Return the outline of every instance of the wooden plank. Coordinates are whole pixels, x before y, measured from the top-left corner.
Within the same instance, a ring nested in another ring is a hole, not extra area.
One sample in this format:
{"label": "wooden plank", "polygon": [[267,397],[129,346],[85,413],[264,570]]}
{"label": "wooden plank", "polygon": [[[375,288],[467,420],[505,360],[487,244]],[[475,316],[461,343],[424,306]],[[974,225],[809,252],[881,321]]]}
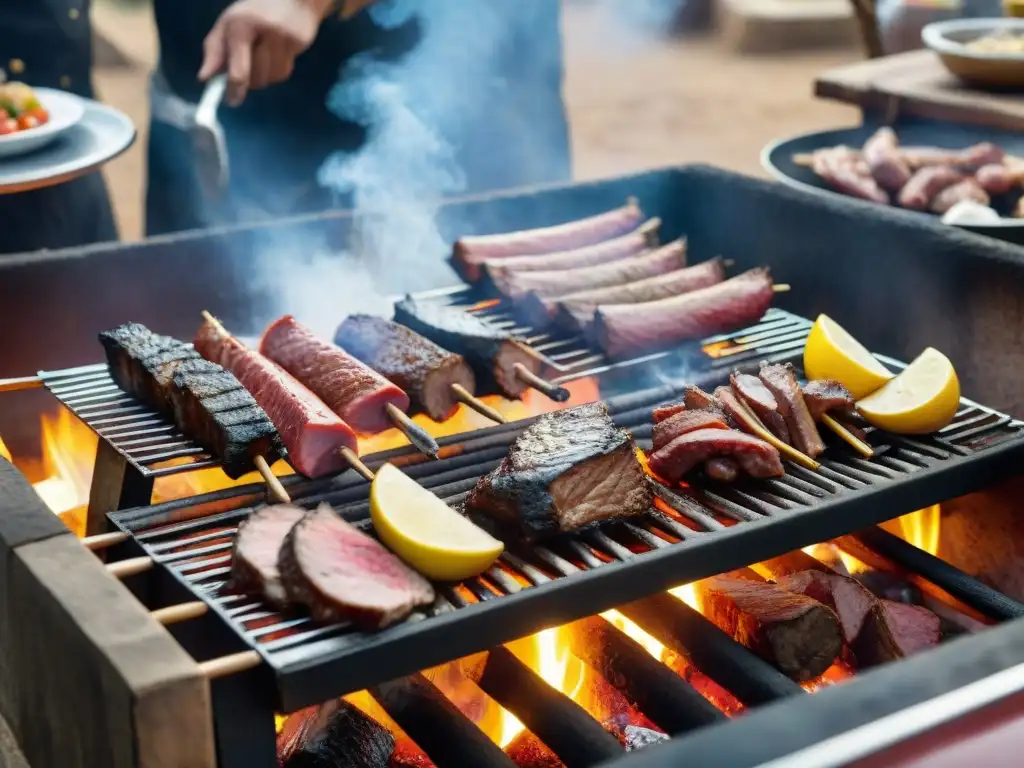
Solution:
{"label": "wooden plank", "polygon": [[870,109],[938,120],[982,125],[1009,130],[1024,130],[1024,98],[1010,93],[986,92],[973,89],[965,85],[946,70],[933,52],[925,50],[893,55],[827,71],[815,78],[815,94],[820,97],[836,100]]}
{"label": "wooden plank", "polygon": [[0,456],[0,530],[0,549],[15,549],[24,544],[42,540],[57,535],[70,534],[69,530],[58,517],[47,509],[26,478],[5,459]]}
{"label": "wooden plank", "polygon": [[[104,567],[73,535],[59,535],[27,543],[15,549],[0,547],[4,575],[0,581],[0,713],[9,723],[31,766],[72,768],[214,768],[210,687],[196,664],[123,585],[108,575]],[[37,501],[35,513],[52,517],[52,513]]]}

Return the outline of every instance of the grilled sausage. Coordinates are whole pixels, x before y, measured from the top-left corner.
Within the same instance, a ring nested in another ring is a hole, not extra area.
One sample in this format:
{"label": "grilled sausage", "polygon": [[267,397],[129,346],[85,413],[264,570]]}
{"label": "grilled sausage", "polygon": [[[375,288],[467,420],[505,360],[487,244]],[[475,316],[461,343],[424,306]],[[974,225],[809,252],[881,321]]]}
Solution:
{"label": "grilled sausage", "polygon": [[966,177],[961,181],[942,190],[933,200],[930,207],[932,212],[939,214],[944,214],[955,205],[961,201],[968,200],[987,206],[990,202],[989,196],[974,177]]}
{"label": "grilled sausage", "polygon": [[831,186],[839,192],[866,200],[886,204],[890,202],[889,195],[882,189],[871,175],[866,165],[859,155],[848,147],[836,147],[815,151],[812,160],[812,170]]}
{"label": "grilled sausage", "polygon": [[891,128],[885,127],[879,129],[865,144],[863,148],[863,157],[873,177],[882,188],[895,192],[901,189],[909,180],[912,173],[908,164],[899,152],[897,136]]}
{"label": "grilled sausage", "polygon": [[982,166],[975,173],[975,179],[988,194],[1003,194],[1009,191],[1015,184],[1017,180],[1013,170],[1002,164],[995,163]]}
{"label": "grilled sausage", "polygon": [[898,201],[901,206],[912,210],[923,211],[927,210],[934,199],[942,190],[962,180],[963,176],[956,170],[948,166],[939,165],[922,168],[916,172],[901,190],[898,197]]}

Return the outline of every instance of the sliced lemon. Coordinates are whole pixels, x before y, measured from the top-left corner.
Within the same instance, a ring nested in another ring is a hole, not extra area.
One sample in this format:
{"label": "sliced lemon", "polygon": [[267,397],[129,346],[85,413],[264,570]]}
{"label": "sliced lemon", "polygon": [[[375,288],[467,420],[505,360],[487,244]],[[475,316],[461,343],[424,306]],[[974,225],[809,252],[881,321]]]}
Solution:
{"label": "sliced lemon", "polygon": [[490,566],[503,551],[503,544],[454,510],[438,497],[390,464],[385,464],[377,472],[370,489],[370,516],[375,529],[382,542],[409,565],[428,578],[440,581],[458,581],[480,574]]}
{"label": "sliced lemon", "polygon": [[858,409],[869,422],[882,429],[899,434],[925,434],[937,431],[950,423],[958,410],[960,401],[960,387],[957,375],[949,359],[933,348],[927,348],[901,373],[875,392],[857,403]]}
{"label": "sliced lemon", "polygon": [[821,314],[813,325],[804,348],[804,370],[808,379],[835,379],[847,388],[855,399],[864,397],[877,390],[893,378],[893,374],[887,369],[859,342],[837,323],[825,314]]}

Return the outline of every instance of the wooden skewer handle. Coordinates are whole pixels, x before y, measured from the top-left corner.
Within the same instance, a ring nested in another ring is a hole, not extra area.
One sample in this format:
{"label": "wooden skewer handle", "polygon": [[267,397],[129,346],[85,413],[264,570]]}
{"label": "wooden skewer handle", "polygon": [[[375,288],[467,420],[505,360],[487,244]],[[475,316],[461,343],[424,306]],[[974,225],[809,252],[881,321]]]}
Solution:
{"label": "wooden skewer handle", "polygon": [[429,433],[414,422],[411,418],[391,402],[386,405],[387,414],[396,427],[403,432],[415,448],[426,455],[436,459],[440,449],[437,443]]}
{"label": "wooden skewer handle", "polygon": [[81,541],[84,546],[91,551],[97,551],[121,543],[129,538],[128,534],[118,531],[109,533],[101,534],[83,538]]}
{"label": "wooden skewer handle", "polygon": [[262,658],[257,651],[245,651],[202,662],[198,666],[209,679],[215,679],[245,671],[259,666],[262,662]]}
{"label": "wooden skewer handle", "polygon": [[37,389],[43,387],[43,382],[41,378],[37,376],[24,377],[4,379],[0,379],[0,393]]}
{"label": "wooden skewer handle", "polygon": [[175,605],[152,611],[150,615],[160,623],[165,626],[200,617],[208,613],[209,609],[206,603],[199,601],[195,601],[186,603]]}
{"label": "wooden skewer handle", "polygon": [[451,389],[456,399],[487,418],[500,424],[506,423],[505,418],[497,411],[484,403],[474,396],[466,389],[461,384],[453,383]]}
{"label": "wooden skewer handle", "polygon": [[874,449],[855,435],[842,424],[825,412],[821,417],[823,422],[827,427],[859,453],[866,458],[872,458],[874,455]]}
{"label": "wooden skewer handle", "polygon": [[154,564],[153,559],[147,556],[142,556],[112,563],[106,566],[109,573],[116,578],[123,578],[150,570]]}
{"label": "wooden skewer handle", "polygon": [[348,464],[366,480],[372,482],[375,476],[373,472],[364,464],[356,453],[352,449],[345,447],[340,447],[339,452]]}
{"label": "wooden skewer handle", "polygon": [[287,504],[291,502],[291,498],[287,491],[273,472],[264,456],[258,456],[253,459],[254,465],[265,481],[272,496],[277,503]]}
{"label": "wooden skewer handle", "polygon": [[528,369],[521,363],[516,363],[513,367],[515,373],[519,380],[531,387],[536,389],[541,392],[554,401],[561,403],[569,400],[571,393],[566,389],[553,384],[541,378]]}

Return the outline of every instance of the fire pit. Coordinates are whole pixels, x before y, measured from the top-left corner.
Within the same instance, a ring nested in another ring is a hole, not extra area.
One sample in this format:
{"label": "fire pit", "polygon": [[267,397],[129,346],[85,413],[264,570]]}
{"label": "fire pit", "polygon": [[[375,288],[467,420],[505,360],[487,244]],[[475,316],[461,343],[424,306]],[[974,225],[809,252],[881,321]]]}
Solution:
{"label": "fire pit", "polygon": [[[786,757],[1019,664],[1024,592],[1015,578],[1017,553],[1005,545],[1011,507],[998,483],[1011,479],[1024,452],[1012,344],[1024,271],[1011,248],[843,200],[819,200],[707,169],[683,169],[607,182],[462,201],[442,209],[441,220],[449,236],[477,220],[480,228],[512,229],[585,215],[634,195],[665,222],[666,238],[685,234],[698,258],[722,253],[743,269],[765,262],[794,289],[756,326],[704,341],[704,356],[670,354],[613,364],[566,343],[544,349],[575,404],[604,398],[615,421],[649,448],[651,410],[690,383],[711,386],[763,359],[797,361],[814,312],[828,310],[894,363],[933,343],[955,360],[967,399],[951,426],[931,437],[879,439],[874,460],[830,451],[819,473],[787,467],[786,477],[753,485],[662,488],[649,514],[548,543],[512,548],[485,575],[441,587],[436,603],[399,625],[371,634],[277,610],[225,588],[234,530],[267,493],[249,477],[233,485],[191,447],[109,432],[96,420],[124,418],[135,430],[131,403],[107,403],[102,368],[56,373],[97,359],[95,332],[131,318],[188,337],[202,308],[212,308],[242,332],[253,333],[282,306],[236,282],[216,291],[201,277],[139,300],[146,286],[179,263],[210,277],[239,270],[255,231],[240,230],[141,246],[27,260],[2,269],[13,298],[51,279],[55,304],[86,275],[101,289],[95,265],[116,263],[120,304],[82,303],[77,317],[45,326],[33,345],[16,343],[1,372],[12,377],[40,369],[49,392],[11,395],[39,407],[0,411],[15,457],[32,453],[31,428],[60,400],[84,422],[62,415],[64,434],[49,433],[50,460],[96,451],[89,508],[64,516],[83,530],[110,532],[86,551],[11,467],[0,462],[0,535],[6,567],[1,642],[8,666],[0,707],[34,765],[274,766],[285,742],[327,721],[368,765],[518,765],[675,764],[695,750],[727,765],[753,765]],[[788,665],[785,650],[820,642],[799,616],[761,615],[756,624],[733,624],[721,607],[723,589],[772,590],[769,582],[812,573],[861,594],[873,617],[813,674]],[[515,422],[483,429],[468,416],[440,436],[441,460],[428,461],[388,434],[360,447],[371,469],[389,461],[455,506],[538,414],[561,406],[541,397],[514,404],[490,400]],[[308,508],[326,500],[349,521],[366,526],[366,482],[351,472],[323,480],[283,479],[294,502]],[[342,215],[283,224],[277,234],[316,231],[319,238],[342,237],[349,221]],[[431,300],[464,304],[442,263],[425,277]],[[890,738],[863,738],[859,758],[889,746]],[[52,478],[32,478],[55,507],[69,503],[54,496]],[[42,639],[60,637],[64,653],[39,655]],[[43,706],[52,714],[45,729],[29,712]],[[56,477],[73,480],[84,473],[73,464]],[[974,515],[994,522],[975,527],[964,522]],[[142,257],[166,248],[165,263]],[[159,463],[187,461],[164,472]]]}

